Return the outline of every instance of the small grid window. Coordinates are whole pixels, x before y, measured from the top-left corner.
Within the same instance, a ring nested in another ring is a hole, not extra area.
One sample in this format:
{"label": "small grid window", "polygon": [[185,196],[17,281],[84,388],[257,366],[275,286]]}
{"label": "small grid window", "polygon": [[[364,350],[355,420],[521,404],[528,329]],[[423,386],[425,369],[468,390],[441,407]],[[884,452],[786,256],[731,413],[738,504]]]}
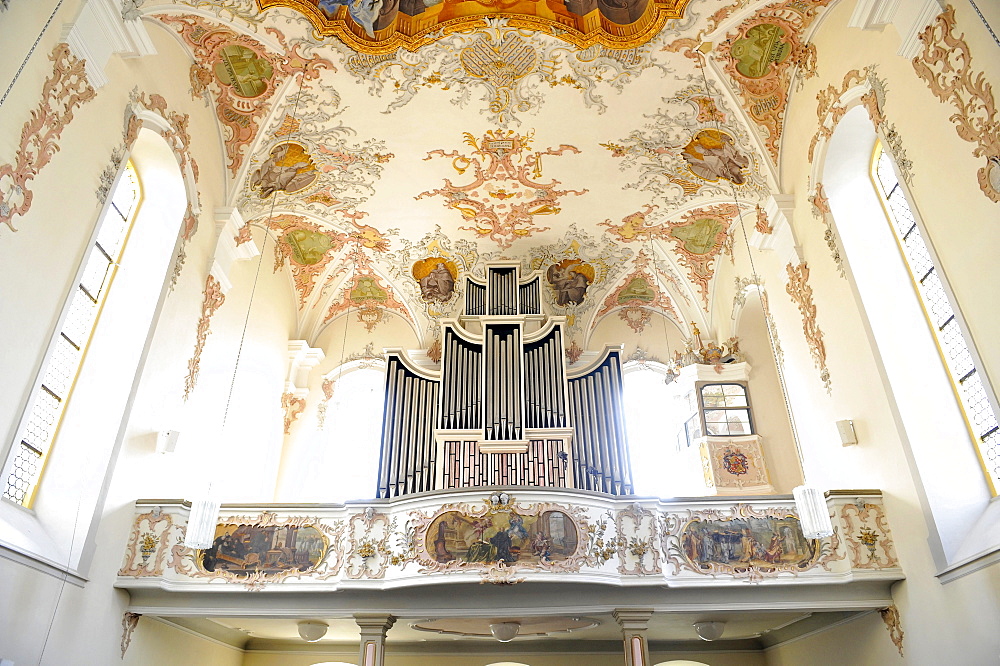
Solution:
{"label": "small grid window", "polygon": [[998,434],[998,418],[990,402],[986,389],[943,283],[897,178],[890,155],[884,151],[880,142],[876,145],[873,163],[873,178],[896,236],[939,347],[978,445],[981,458],[995,492],[1000,486],[1000,438]]}
{"label": "small grid window", "polygon": [[31,400],[30,407],[4,470],[3,498],[28,507],[40,479],[45,459],[50,451],[88,343],[95,327],[98,313],[109,289],[140,199],[140,187],[134,167],[129,161],[112,196],[111,203],[100,221],[97,238],[85,257],[79,281],[69,298],[67,310],[62,326],[50,344],[50,352]]}
{"label": "small grid window", "polygon": [[723,383],[721,384],[708,384],[700,387],[699,394],[705,434],[709,436],[739,436],[753,434],[751,416],[746,387],[736,383]]}

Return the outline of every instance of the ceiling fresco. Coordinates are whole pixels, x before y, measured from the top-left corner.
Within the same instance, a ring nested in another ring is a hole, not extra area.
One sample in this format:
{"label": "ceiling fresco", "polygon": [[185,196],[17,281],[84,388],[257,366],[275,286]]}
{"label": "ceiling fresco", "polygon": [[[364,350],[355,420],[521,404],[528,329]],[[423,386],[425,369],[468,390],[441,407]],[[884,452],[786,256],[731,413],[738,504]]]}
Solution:
{"label": "ceiling fresco", "polygon": [[228,205],[237,207],[247,223],[236,240],[246,243],[266,229],[274,271],[286,273],[299,310],[299,336],[311,341],[340,316],[374,334],[390,316],[404,319],[423,347],[432,349],[440,320],[460,313],[466,275],[482,276],[484,260],[513,259],[540,273],[549,310],[568,317],[567,346],[584,349],[594,329],[606,319],[639,333],[660,316],[685,333],[690,321],[711,330],[711,301],[720,256],[731,255],[740,224],[767,234],[772,226],[761,209],[774,191],[785,106],[796,81],[814,73],[815,50],[807,41],[810,27],[833,0],[762,1],[686,0],[528,2],[524,0],[381,0],[363,3],[350,0],[182,0],[142,9],[146,18],[174,36],[190,54],[191,92],[217,115],[229,182]]}

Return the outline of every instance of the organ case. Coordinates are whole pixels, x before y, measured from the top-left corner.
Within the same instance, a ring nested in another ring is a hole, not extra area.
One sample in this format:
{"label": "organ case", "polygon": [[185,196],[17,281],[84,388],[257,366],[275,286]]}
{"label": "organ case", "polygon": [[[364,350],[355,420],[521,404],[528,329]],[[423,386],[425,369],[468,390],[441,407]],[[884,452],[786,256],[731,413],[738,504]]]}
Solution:
{"label": "organ case", "polygon": [[391,497],[431,490],[485,486],[521,486],[577,488],[617,495],[632,494],[631,476],[622,406],[620,348],[607,347],[594,363],[568,370],[564,351],[563,318],[542,315],[541,274],[536,272],[521,280],[518,262],[489,262],[483,280],[466,278],[464,316],[442,322],[440,368],[432,369],[415,364],[402,349],[386,350],[388,360],[379,477],[378,497]]}

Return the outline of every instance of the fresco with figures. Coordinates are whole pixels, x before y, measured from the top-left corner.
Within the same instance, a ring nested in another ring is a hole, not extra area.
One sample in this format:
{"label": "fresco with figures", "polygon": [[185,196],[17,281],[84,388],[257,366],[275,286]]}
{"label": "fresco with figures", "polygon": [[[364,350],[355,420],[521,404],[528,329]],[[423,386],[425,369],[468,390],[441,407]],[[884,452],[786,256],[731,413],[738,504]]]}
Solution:
{"label": "fresco with figures", "polygon": [[322,533],[314,526],[244,525],[222,524],[217,526],[213,546],[200,552],[200,565],[207,572],[227,572],[239,576],[248,576],[255,573],[277,574],[289,571],[307,571],[315,568],[326,556],[327,542]]}
{"label": "fresco with figures", "polygon": [[768,517],[753,517],[723,520],[693,520],[684,529],[681,540],[685,557],[697,567],[709,568],[713,565],[771,567],[791,566],[802,569],[809,568],[819,553],[816,543],[805,538],[798,519],[792,516],[782,518]]}
{"label": "fresco with figures", "polygon": [[576,527],[571,517],[562,511],[548,511],[535,516],[526,516],[513,511],[477,517],[458,511],[448,511],[434,519],[427,531],[427,549],[437,562],[444,563],[455,561],[474,563],[534,563],[563,560],[575,554],[579,543]]}

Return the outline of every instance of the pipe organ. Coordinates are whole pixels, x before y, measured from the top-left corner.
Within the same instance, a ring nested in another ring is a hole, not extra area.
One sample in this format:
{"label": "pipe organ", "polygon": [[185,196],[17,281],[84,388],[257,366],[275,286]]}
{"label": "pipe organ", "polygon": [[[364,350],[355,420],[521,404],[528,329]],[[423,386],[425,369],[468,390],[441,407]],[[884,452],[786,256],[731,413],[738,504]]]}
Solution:
{"label": "pipe organ", "polygon": [[569,371],[564,355],[563,318],[541,314],[541,275],[538,271],[521,280],[518,262],[488,262],[484,281],[466,277],[464,315],[442,323],[440,369],[420,366],[402,350],[386,350],[388,359],[379,477],[378,497],[392,497],[431,490],[510,485],[577,488],[617,495],[631,494],[631,475],[623,413],[620,350],[608,346],[595,362]]}

